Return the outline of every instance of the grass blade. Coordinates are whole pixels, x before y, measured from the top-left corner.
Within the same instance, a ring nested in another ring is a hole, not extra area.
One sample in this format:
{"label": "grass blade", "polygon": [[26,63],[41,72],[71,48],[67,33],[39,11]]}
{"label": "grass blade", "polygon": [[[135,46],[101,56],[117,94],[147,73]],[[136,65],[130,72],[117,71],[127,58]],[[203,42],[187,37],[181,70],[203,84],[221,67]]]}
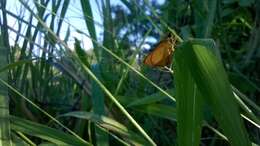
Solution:
{"label": "grass blade", "polygon": [[[92,83],[92,93],[93,109],[94,113],[98,115],[106,115],[105,111],[104,94],[102,90],[99,86],[94,80]],[[95,128],[97,144],[99,146],[107,146],[109,145],[108,136],[106,133],[98,128]],[[97,78],[101,79],[100,69],[99,68],[98,64],[94,64],[96,65],[92,65],[91,70],[92,68],[93,73],[97,76]]]}
{"label": "grass blade", "polygon": [[38,123],[36,123],[26,120],[17,117],[11,116],[13,117],[10,117],[11,122],[11,126],[12,130],[19,131],[25,133],[29,135],[38,137],[43,139],[54,143],[60,145],[66,145],[81,146],[92,145],[90,144],[82,141],[76,138],[75,136],[71,135],[65,133],[52,128],[46,126]]}
{"label": "grass blade", "polygon": [[[0,85],[0,145],[11,145],[11,139],[10,135],[11,133],[10,126],[10,122],[8,117],[9,115],[9,100],[8,91],[7,87],[1,84]],[[3,24],[1,24],[0,41],[0,69],[8,64],[8,56],[10,48],[8,37],[7,20],[6,11],[4,11],[4,10],[6,6],[6,0],[2,0],[0,3],[0,4],[2,11],[2,17],[0,17],[2,19],[3,17]],[[8,79],[8,72],[2,72],[4,73],[0,74],[0,79],[3,80],[7,81]]]}

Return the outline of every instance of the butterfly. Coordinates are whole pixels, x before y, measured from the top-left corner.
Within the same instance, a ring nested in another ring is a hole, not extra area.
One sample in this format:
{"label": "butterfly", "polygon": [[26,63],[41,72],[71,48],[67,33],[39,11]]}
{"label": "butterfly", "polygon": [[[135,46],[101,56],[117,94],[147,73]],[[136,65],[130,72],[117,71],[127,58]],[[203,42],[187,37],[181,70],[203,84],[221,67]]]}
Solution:
{"label": "butterfly", "polygon": [[172,34],[170,33],[167,38],[159,42],[156,46],[153,51],[146,56],[143,62],[144,64],[149,66],[152,67],[166,67],[170,65],[172,60],[172,55],[174,51],[174,47],[176,42],[176,40]]}

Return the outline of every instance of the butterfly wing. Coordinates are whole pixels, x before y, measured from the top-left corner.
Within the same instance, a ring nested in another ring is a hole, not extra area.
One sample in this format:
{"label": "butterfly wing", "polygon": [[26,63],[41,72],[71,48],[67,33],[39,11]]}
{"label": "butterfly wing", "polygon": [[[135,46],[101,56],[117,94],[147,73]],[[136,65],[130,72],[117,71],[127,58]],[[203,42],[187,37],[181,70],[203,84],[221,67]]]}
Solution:
{"label": "butterfly wing", "polygon": [[164,40],[160,42],[156,47],[144,60],[144,64],[145,64],[152,67],[161,67],[169,65],[171,63],[171,59],[173,50],[172,49],[172,45],[168,40]]}

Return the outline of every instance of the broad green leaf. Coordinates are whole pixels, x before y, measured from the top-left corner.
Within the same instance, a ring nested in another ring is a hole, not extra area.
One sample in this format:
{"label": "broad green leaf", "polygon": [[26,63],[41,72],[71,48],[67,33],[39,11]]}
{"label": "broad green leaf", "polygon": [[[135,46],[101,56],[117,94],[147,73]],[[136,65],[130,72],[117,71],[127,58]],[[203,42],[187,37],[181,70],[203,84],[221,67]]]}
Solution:
{"label": "broad green leaf", "polygon": [[[195,81],[192,75],[192,70],[190,70],[189,66],[185,61],[184,53],[179,50],[180,51],[176,51],[174,63],[175,71],[176,93],[177,101],[176,99],[177,107],[177,133],[178,145],[187,146],[199,146],[200,142],[200,138],[202,121],[202,98],[199,93],[199,91]],[[177,49],[181,49],[183,48],[179,48]]]}
{"label": "broad green leaf", "polygon": [[187,66],[186,71],[190,72],[191,76],[194,80],[198,89],[203,97],[203,101],[210,106],[218,123],[223,131],[225,135],[229,140],[230,144],[236,146],[245,146],[250,145],[249,139],[244,126],[239,112],[237,103],[234,96],[224,68],[218,57],[214,54],[212,50],[205,45],[203,45],[203,40],[191,40],[184,43],[180,46],[176,52],[176,60],[178,63],[181,59],[183,63],[182,66]]}

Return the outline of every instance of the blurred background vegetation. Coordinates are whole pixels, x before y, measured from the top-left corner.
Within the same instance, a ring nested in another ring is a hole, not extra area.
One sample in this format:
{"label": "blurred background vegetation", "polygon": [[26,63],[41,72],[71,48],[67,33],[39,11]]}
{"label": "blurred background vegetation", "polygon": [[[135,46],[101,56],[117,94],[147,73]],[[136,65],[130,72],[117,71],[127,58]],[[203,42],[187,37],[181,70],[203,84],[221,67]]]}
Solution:
{"label": "blurred background vegetation", "polygon": [[[248,107],[259,120],[260,87],[260,0],[159,0],[55,0],[1,0],[0,18],[1,26],[0,73],[1,79],[0,100],[1,117],[11,119],[0,122],[1,132],[0,144],[5,145],[127,145],[152,145],[144,140],[150,138],[158,145],[177,145],[176,118],[176,103],[166,96],[165,92],[174,97],[175,93],[174,75],[161,69],[147,67],[141,62],[159,40],[173,30],[185,41],[191,38],[212,38],[215,42],[230,81],[239,91]],[[208,126],[204,125],[201,134],[200,145],[229,145],[226,139],[217,134],[218,125],[209,111],[205,109],[204,118]],[[259,123],[255,125],[245,120],[244,121],[249,137],[252,143],[260,144],[260,138]],[[71,13],[75,13],[76,20],[72,20]]]}

